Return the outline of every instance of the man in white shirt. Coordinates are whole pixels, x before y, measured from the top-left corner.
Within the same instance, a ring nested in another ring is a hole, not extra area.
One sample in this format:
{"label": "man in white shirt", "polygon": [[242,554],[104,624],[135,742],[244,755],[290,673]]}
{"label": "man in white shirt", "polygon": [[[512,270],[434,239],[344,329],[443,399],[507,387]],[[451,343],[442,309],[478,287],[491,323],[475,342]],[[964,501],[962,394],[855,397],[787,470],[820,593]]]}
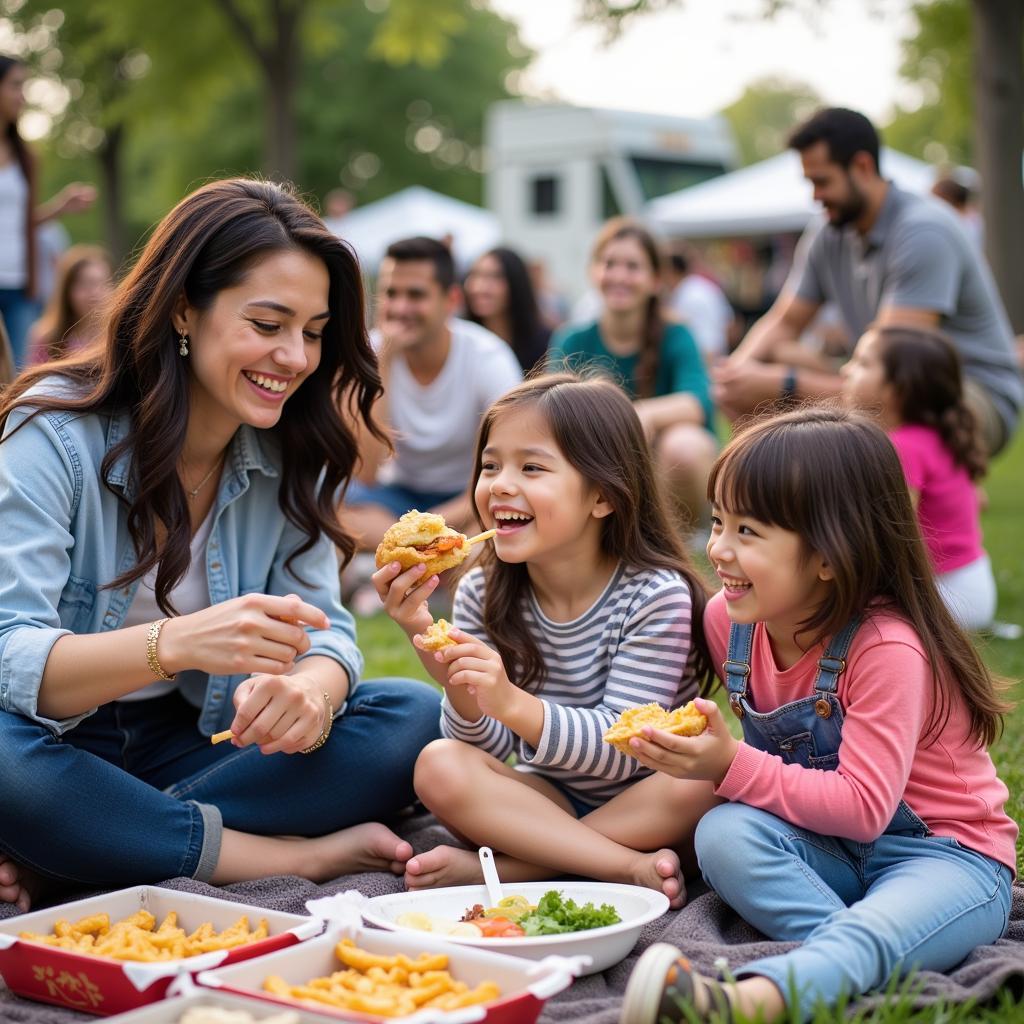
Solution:
{"label": "man in white shirt", "polygon": [[413,508],[440,514],[457,530],[469,525],[472,515],[468,490],[473,469],[474,444],[481,416],[490,404],[521,380],[521,370],[508,344],[481,326],[453,317],[462,299],[450,250],[434,239],[418,237],[391,244],[378,272],[377,325],[371,336],[379,359],[384,392],[374,408],[374,416],[390,432],[395,451],[390,459],[384,446],[364,431],[357,434],[361,464],[347,491],[340,516],[363,550],[374,550],[385,530],[403,513]]}
{"label": "man in white shirt", "polygon": [[670,255],[671,292],[666,305],[677,319],[690,329],[705,360],[709,362],[720,356],[726,356],[729,350],[728,333],[734,317],[733,309],[722,289],[710,279],[694,271],[687,253],[674,250]]}

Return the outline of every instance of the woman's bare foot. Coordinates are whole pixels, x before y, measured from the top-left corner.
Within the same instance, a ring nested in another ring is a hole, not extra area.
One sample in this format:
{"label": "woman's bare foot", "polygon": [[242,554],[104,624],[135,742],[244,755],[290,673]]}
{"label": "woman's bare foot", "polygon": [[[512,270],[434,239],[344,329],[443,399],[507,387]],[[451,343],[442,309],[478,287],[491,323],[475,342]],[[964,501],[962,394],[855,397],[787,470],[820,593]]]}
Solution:
{"label": "woman's bare foot", "polygon": [[297,875],[320,883],[343,875],[366,871],[387,870],[400,875],[413,852],[412,847],[382,823],[365,823],[315,838],[294,838],[259,836],[228,829],[224,829],[217,865],[210,879],[212,884],[221,885],[274,875]]}
{"label": "woman's bare foot", "polygon": [[21,913],[26,913],[30,908],[35,889],[35,876],[25,868],[4,855],[0,853],[0,902],[15,904]]}
{"label": "woman's bare foot", "polygon": [[633,875],[633,881],[637,884],[663,892],[669,898],[671,909],[677,909],[683,906],[686,898],[685,887],[682,876],[679,857],[675,852],[669,849],[663,849],[652,853],[640,854]]}
{"label": "woman's bare foot", "polygon": [[461,849],[446,845],[440,845],[424,853],[417,855],[406,862],[404,879],[407,890],[411,891],[442,886],[471,884],[483,881],[478,854],[473,851]]}
{"label": "woman's bare foot", "polygon": [[302,850],[302,856],[316,873],[311,875],[304,870],[301,874],[315,881],[327,880],[346,874],[377,870],[388,870],[395,874],[401,874],[413,852],[411,845],[382,823],[365,823],[320,837],[306,840]]}

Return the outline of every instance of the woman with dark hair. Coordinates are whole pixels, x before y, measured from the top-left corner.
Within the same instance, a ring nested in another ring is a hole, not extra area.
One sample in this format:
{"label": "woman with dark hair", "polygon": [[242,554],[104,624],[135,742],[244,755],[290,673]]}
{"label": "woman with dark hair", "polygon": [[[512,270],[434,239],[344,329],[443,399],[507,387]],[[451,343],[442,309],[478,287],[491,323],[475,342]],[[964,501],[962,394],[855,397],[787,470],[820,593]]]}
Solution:
{"label": "woman with dark hair", "polygon": [[18,131],[17,122],[25,105],[24,84],[27,77],[27,67],[16,58],[0,55],[0,314],[4,318],[17,366],[23,361],[30,325],[39,317],[39,305],[35,298],[35,230],[38,225],[67,213],[79,212],[89,207],[94,199],[96,190],[90,185],[71,183],[46,204],[37,207],[35,160]]}
{"label": "woman with dark hair", "polygon": [[487,252],[476,260],[465,279],[466,318],[480,324],[506,341],[512,349],[524,372],[529,373],[545,355],[551,333],[543,322],[528,268],[518,254],[511,249],[500,247]]}
{"label": "woman with dark hair", "polygon": [[655,238],[638,222],[619,217],[605,223],[592,249],[591,276],[603,303],[599,319],[589,325],[565,327],[554,336],[548,365],[578,369],[590,363],[606,370],[631,396],[668,492],[691,525],[696,525],[706,505],[704,495],[707,476],[718,450],[713,432],[713,410],[704,363],[692,334],[681,324],[664,321],[660,301],[665,258]]}
{"label": "woman with dark hair", "polygon": [[[438,734],[438,697],[423,684],[399,681],[356,684],[362,664],[350,616],[339,603],[336,547],[347,560],[354,546],[334,517],[335,495],[349,479],[357,456],[352,433],[338,412],[344,403],[376,435],[370,411],[381,385],[364,326],[363,296],[357,259],[308,208],[276,184],[239,179],[210,183],[184,199],[161,223],[111,302],[103,346],[22,374],[0,402],[0,522],[0,744],[5,766],[0,785],[0,898],[26,908],[35,879],[112,887],[185,875],[220,884],[284,872],[321,880],[368,867],[400,869],[412,850],[378,820],[412,801],[412,766],[420,749]],[[210,736],[228,729],[231,743],[210,744]]]}
{"label": "woman with dark hair", "polygon": [[103,248],[90,245],[75,245],[62,254],[57,265],[54,289],[43,315],[32,327],[27,364],[34,365],[81,350],[100,337],[103,325],[102,312],[112,288],[112,268],[109,256]]}

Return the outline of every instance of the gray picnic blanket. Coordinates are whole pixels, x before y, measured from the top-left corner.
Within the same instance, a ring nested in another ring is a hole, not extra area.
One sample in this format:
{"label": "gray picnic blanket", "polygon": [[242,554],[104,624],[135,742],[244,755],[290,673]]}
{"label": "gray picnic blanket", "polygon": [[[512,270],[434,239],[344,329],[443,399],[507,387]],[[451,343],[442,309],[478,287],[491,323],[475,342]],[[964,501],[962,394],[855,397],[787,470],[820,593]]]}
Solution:
{"label": "gray picnic blanket", "polygon": [[[582,978],[547,1003],[539,1024],[581,1020],[593,1024],[617,1024],[626,983],[638,956],[650,944],[661,941],[679,946],[697,967],[712,974],[723,957],[734,970],[747,962],[792,948],[795,944],[769,941],[739,918],[717,895],[701,886],[690,888],[690,901],[680,911],[672,911],[646,926],[636,947],[625,961],[598,975]],[[921,1007],[939,1000],[988,1002],[1003,988],[1016,999],[1024,998],[1024,885],[1014,887],[1010,927],[1006,936],[993,945],[980,947],[947,975],[922,971],[913,1001]],[[182,877],[162,883],[166,888],[212,895],[283,912],[305,913],[305,901],[354,888],[369,897],[403,891],[401,879],[384,872],[349,875],[321,885],[296,877],[274,877],[217,888]],[[0,1024],[61,1024],[95,1019],[77,1012],[19,999],[0,984]],[[454,840],[433,818],[423,816],[410,819],[397,829],[419,852]],[[877,996],[860,999],[850,1009],[861,1009],[884,998]],[[11,907],[0,905],[0,919],[12,916]]]}

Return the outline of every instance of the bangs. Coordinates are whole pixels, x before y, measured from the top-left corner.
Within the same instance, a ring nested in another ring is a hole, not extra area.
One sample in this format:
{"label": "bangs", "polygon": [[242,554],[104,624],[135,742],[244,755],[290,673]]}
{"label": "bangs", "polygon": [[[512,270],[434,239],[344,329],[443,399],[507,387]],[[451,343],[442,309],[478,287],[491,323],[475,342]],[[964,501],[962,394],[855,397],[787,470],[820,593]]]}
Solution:
{"label": "bangs", "polygon": [[710,502],[732,515],[751,517],[769,525],[799,532],[806,526],[802,480],[807,479],[806,446],[793,443],[793,434],[785,431],[768,431],[760,430],[740,437],[727,447],[716,462],[709,477],[707,497]]}

